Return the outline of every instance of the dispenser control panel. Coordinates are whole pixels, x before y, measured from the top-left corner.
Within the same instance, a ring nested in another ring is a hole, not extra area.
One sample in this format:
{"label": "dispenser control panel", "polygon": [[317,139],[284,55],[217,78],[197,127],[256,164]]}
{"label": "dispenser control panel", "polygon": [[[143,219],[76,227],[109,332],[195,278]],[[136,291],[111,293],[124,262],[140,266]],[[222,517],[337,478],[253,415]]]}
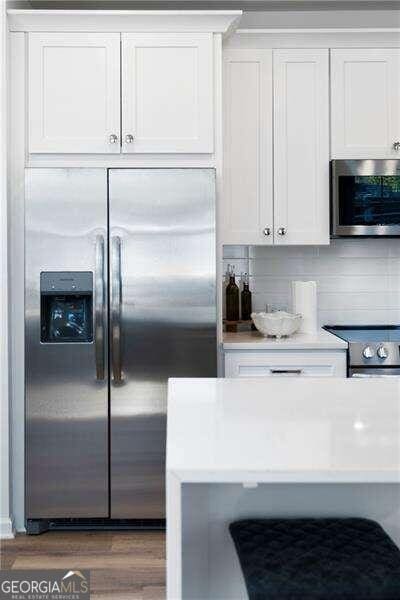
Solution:
{"label": "dispenser control panel", "polygon": [[42,272],[40,276],[41,311],[41,343],[91,343],[93,339],[93,272]]}

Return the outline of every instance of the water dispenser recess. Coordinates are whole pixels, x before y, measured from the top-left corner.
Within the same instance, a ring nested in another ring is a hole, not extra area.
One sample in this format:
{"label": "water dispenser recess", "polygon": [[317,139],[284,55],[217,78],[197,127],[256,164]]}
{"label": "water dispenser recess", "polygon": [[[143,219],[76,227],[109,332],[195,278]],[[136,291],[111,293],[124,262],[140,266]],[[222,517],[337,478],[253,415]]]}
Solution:
{"label": "water dispenser recess", "polygon": [[40,276],[41,310],[41,343],[89,343],[93,341],[93,272],[42,272]]}

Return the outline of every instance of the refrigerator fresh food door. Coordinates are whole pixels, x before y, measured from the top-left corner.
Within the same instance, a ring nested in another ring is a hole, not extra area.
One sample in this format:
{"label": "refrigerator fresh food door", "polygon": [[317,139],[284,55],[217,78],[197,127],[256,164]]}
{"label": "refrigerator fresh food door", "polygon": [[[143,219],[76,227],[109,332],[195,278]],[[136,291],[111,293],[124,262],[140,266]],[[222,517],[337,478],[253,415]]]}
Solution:
{"label": "refrigerator fresh food door", "polygon": [[25,255],[26,273],[26,519],[107,517],[109,513],[108,448],[107,283],[107,172],[103,169],[57,169],[30,169],[26,171],[26,250]]}
{"label": "refrigerator fresh food door", "polygon": [[211,169],[121,169],[109,171],[110,275],[111,465],[111,517],[116,518],[157,519],[165,517],[164,496],[167,384],[168,377],[216,377],[215,196],[215,172]]}

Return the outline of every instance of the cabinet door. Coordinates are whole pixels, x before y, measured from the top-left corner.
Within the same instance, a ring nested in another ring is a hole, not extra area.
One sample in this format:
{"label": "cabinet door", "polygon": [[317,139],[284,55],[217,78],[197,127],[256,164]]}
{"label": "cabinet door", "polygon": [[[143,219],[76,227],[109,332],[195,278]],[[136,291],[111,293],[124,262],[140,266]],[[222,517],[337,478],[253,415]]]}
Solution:
{"label": "cabinet door", "polygon": [[392,158],[400,155],[394,144],[400,141],[400,49],[332,49],[331,54],[331,95],[332,117],[332,158]]}
{"label": "cabinet door", "polygon": [[331,352],[319,351],[280,351],[250,352],[229,352],[225,354],[225,377],[229,378],[252,377],[346,377],[346,351]]}
{"label": "cabinet door", "polygon": [[120,34],[116,33],[103,34],[97,33],[29,33],[29,153],[120,153]]}
{"label": "cabinet door", "polygon": [[224,53],[224,111],[225,115],[224,138],[224,178],[223,205],[221,217],[221,232],[222,242],[226,244],[272,244],[273,240],[272,136],[272,50],[229,50]]}
{"label": "cabinet door", "polygon": [[274,244],[329,244],[329,50],[294,49],[294,50],[274,50]]}
{"label": "cabinet door", "polygon": [[160,33],[156,34],[136,33],[122,35],[122,93],[123,97],[122,110],[122,150],[126,153],[213,153],[213,36],[208,33]]}

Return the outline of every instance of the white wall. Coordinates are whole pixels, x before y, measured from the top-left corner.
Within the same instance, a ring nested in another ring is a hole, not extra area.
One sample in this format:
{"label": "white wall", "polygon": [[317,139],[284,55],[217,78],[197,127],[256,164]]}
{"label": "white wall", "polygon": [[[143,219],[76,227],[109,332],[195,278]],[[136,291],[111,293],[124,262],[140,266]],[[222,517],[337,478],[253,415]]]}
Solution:
{"label": "white wall", "polygon": [[6,4],[2,2],[0,6],[0,122],[0,413],[1,417],[0,426],[0,537],[12,537],[11,500],[10,477],[10,446],[9,423],[10,414],[9,407],[9,363],[8,358],[9,354],[8,325],[8,271],[7,264],[8,258],[7,245],[8,241],[7,230],[7,115],[7,42]]}
{"label": "white wall", "polygon": [[250,275],[250,286],[253,292],[253,306],[255,310],[265,310],[266,303],[291,309],[291,280],[317,280],[318,287],[319,320],[321,324],[400,324],[400,239],[363,239],[333,240],[329,247],[269,247],[225,246],[224,251],[225,272],[228,263],[235,264],[237,273],[248,271]]}
{"label": "white wall", "polygon": [[8,8],[32,8],[28,0],[11,0],[6,2],[0,0],[0,147],[0,418],[0,537],[12,537],[14,525],[12,505],[13,501],[11,470],[12,441],[11,426],[10,393],[11,389],[10,364],[10,344],[12,325],[8,331],[9,314],[9,284],[12,274],[12,268],[8,270],[9,250],[9,214],[8,207],[9,183],[8,178],[9,160],[8,126],[9,122],[7,109],[9,82],[8,71],[9,67],[8,62],[8,39],[7,16],[6,12]]}

